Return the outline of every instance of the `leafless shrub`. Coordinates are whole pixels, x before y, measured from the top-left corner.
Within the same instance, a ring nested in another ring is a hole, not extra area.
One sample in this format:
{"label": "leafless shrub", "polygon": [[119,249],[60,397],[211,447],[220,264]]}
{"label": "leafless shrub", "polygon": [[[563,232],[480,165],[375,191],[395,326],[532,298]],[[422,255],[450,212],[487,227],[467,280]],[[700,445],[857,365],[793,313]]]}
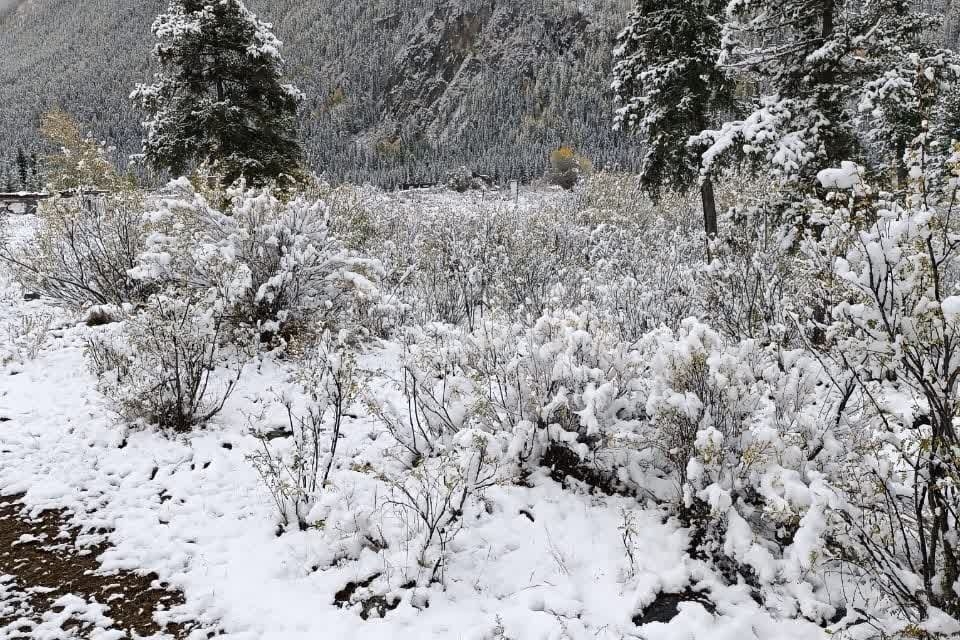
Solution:
{"label": "leafless shrub", "polygon": [[[122,323],[117,330],[104,334],[93,334],[86,344],[92,370],[99,376],[99,389],[115,403],[121,416],[132,421],[140,420],[182,432],[203,424],[220,412],[233,390],[242,370],[242,359],[238,354],[226,355],[220,344],[222,322],[216,315],[191,302],[154,295],[143,310]],[[226,359],[230,359],[225,378],[220,380],[215,374]]]}
{"label": "leafless shrub", "polygon": [[131,278],[127,272],[137,264],[137,258],[144,246],[147,231],[143,218],[143,206],[140,196],[132,192],[118,192],[93,201],[76,198],[56,198],[41,206],[39,229],[31,242],[23,244],[0,239],[0,260],[8,265],[17,279],[26,290],[42,294],[67,305],[110,304],[136,303],[145,300],[151,288]]}

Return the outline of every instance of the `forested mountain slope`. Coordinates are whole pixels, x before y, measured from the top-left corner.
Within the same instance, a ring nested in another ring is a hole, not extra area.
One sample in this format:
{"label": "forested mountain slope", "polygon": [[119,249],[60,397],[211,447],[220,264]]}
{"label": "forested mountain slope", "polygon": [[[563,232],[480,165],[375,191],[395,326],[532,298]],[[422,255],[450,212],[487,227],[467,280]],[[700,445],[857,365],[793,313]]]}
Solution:
{"label": "forested mountain slope", "polygon": [[[301,127],[311,168],[328,174],[331,179],[387,185],[440,180],[445,172],[462,164],[502,179],[525,179],[542,174],[548,150],[567,143],[601,166],[633,166],[636,155],[630,142],[610,130],[609,68],[614,36],[623,23],[630,0],[579,1],[565,0],[347,0],[258,0],[248,3],[270,21],[285,44],[288,74],[306,94]],[[0,13],[0,154],[11,157],[18,145],[35,149],[38,114],[58,104],[115,147],[121,158],[139,150],[141,116],[127,98],[135,83],[151,78],[151,23],[166,1],[90,0],[13,0]]]}

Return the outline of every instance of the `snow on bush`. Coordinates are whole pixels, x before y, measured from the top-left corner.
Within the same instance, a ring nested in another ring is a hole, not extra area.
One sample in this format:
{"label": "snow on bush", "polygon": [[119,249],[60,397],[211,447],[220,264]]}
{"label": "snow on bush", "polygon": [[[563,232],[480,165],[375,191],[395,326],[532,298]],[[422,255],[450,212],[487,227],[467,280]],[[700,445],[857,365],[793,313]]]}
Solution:
{"label": "snow on bush", "polygon": [[139,303],[152,292],[149,286],[131,277],[127,272],[135,266],[146,239],[147,228],[142,219],[143,200],[141,194],[126,191],[108,194],[101,198],[64,197],[44,202],[38,211],[39,222],[36,234],[30,243],[16,243],[5,237],[0,238],[0,257],[26,291],[41,294],[66,305],[80,307],[95,304]]}
{"label": "snow on bush", "polygon": [[[334,227],[354,240],[354,248],[383,262],[386,273],[380,287],[395,305],[403,308],[406,323],[422,325],[437,321],[477,328],[485,316],[501,312],[529,323],[549,308],[574,308],[586,299],[596,303],[617,324],[625,339],[632,339],[663,322],[673,326],[697,308],[694,275],[702,250],[696,206],[682,199],[664,198],[663,209],[654,208],[649,200],[626,196],[620,190],[629,179],[600,173],[586,181],[582,190],[574,194],[557,194],[532,203],[521,201],[517,204],[467,197],[419,197],[408,200],[341,191],[330,195]],[[365,230],[361,237],[350,231],[357,228]]]}
{"label": "snow on bush", "polygon": [[131,422],[139,421],[182,432],[204,424],[220,411],[233,390],[242,369],[243,359],[233,348],[222,349],[222,320],[215,310],[189,301],[155,294],[141,310],[124,321],[92,332],[86,344],[91,368],[97,376],[100,391],[114,402],[121,417]]}
{"label": "snow on bush", "polygon": [[49,333],[53,319],[52,313],[38,312],[29,314],[24,314],[13,320],[5,321],[3,328],[5,338],[0,349],[0,364],[11,362],[22,363],[26,361],[35,359],[43,348],[49,337]]}
{"label": "snow on bush", "polygon": [[[954,154],[941,169],[922,135],[909,153],[916,175],[902,200],[883,193],[872,199],[844,198],[825,204],[820,212],[825,224],[819,239],[809,239],[804,250],[812,257],[830,254],[838,289],[827,331],[829,341],[822,356],[835,372],[833,379],[849,386],[853,406],[860,410],[849,416],[848,446],[855,447],[857,457],[836,470],[836,483],[844,489],[845,501],[834,511],[844,524],[841,530],[848,563],[879,590],[902,617],[896,625],[918,625],[943,611],[960,618],[960,559],[958,541],[960,514],[960,439],[957,434],[957,400],[960,363],[956,349],[960,328],[954,309],[960,239],[954,220],[959,203],[957,196],[960,154]],[[850,220],[866,220],[862,229],[851,226]]]}
{"label": "snow on bush", "polygon": [[[338,605],[356,607],[362,616],[385,615],[403,602],[422,610],[437,593],[462,585],[472,546],[497,519],[505,495],[546,489],[600,504],[629,504],[613,529],[619,589],[635,589],[637,607],[649,606],[663,587],[642,574],[642,503],[683,531],[690,564],[670,588],[683,589],[694,573],[739,590],[773,616],[864,634],[867,628],[910,636],[953,627],[960,586],[956,561],[960,445],[956,438],[958,296],[955,217],[958,157],[928,165],[919,152],[909,157],[916,176],[909,190],[886,194],[863,176],[855,189],[838,187],[798,198],[785,187],[744,190],[705,266],[695,207],[681,198],[664,198],[660,212],[623,195],[624,183],[604,174],[587,181],[578,192],[537,203],[481,203],[469,196],[400,200],[367,191],[322,189],[323,197],[285,199],[269,191],[233,189],[218,207],[181,180],[149,199],[149,213],[135,224],[145,239],[128,277],[143,291],[161,291],[135,305],[95,307],[117,322],[89,328],[88,352],[101,389],[124,417],[187,431],[214,417],[232,391],[246,356],[240,348],[252,333],[283,347],[290,375],[262,415],[250,416],[260,448],[248,453],[277,509],[282,535],[317,536],[317,568],[349,568],[354,578],[337,597]],[[366,366],[369,332],[394,339],[383,346],[389,372]],[[552,546],[547,550],[562,574],[570,559]],[[330,234],[342,229],[350,248]]]}
{"label": "snow on bush", "polygon": [[275,400],[283,407],[289,439],[284,448],[273,443],[274,434],[264,432],[257,427],[263,416],[253,420],[253,426],[261,445],[261,450],[249,458],[265,482],[276,505],[283,528],[295,523],[302,531],[310,525],[309,515],[318,499],[319,493],[327,484],[334,464],[345,416],[361,391],[364,377],[357,369],[355,355],[352,348],[341,339],[334,339],[326,332],[310,350],[301,363],[297,377],[309,397],[306,408],[296,407],[292,396],[282,393]]}
{"label": "snow on bush", "polygon": [[268,190],[251,190],[240,187],[228,191],[229,207],[226,213],[216,210],[185,181],[173,182],[148,217],[155,229],[131,274],[140,281],[200,296],[217,305],[237,330],[254,330],[262,341],[283,345],[292,337],[330,327],[364,329],[364,324],[374,325],[379,295],[375,282],[381,274],[379,262],[354,255],[328,232],[328,209],[325,203],[297,198],[285,203]]}

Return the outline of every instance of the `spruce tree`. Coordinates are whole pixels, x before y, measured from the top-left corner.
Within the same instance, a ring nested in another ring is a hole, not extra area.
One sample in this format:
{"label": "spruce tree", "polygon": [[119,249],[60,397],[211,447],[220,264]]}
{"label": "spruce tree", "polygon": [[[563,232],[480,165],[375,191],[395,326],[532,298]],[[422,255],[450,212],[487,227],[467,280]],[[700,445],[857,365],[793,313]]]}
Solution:
{"label": "spruce tree", "polygon": [[[877,0],[865,3],[859,0],[730,0],[723,32],[723,65],[739,74],[745,86],[759,87],[752,112],[743,120],[725,123],[720,129],[705,132],[702,138],[709,146],[703,157],[708,167],[726,151],[737,150],[751,154],[774,178],[810,185],[817,171],[849,159],[867,163],[870,147],[859,133],[859,106],[867,88],[881,82],[892,58],[906,56],[913,50],[929,18],[916,10],[911,0]],[[910,116],[905,113],[901,123],[908,128]]]}
{"label": "spruce tree", "polygon": [[15,191],[14,178],[13,174],[10,169],[10,165],[5,162],[4,165],[4,170],[3,191],[10,193]]}
{"label": "spruce tree", "polygon": [[18,146],[17,150],[16,159],[17,173],[19,180],[20,189],[24,191],[28,189],[28,166],[26,154],[24,152],[23,148]]}
{"label": "spruce tree", "polygon": [[152,28],[158,42],[153,52],[162,70],[151,85],[138,85],[132,96],[149,113],[149,120],[144,123],[143,156],[151,166],[178,174],[204,163],[228,185],[243,176],[252,185],[298,175],[302,152],[296,136],[296,111],[302,94],[292,85],[282,83],[281,43],[271,31],[271,25],[261,21],[238,0],[171,0],[167,12],[158,16]]}
{"label": "spruce tree", "polygon": [[31,153],[29,160],[30,176],[30,181],[31,189],[38,190],[42,188],[42,181],[40,177],[39,163],[38,158],[36,153]]}
{"label": "spruce tree", "polygon": [[705,230],[710,237],[717,233],[717,215],[710,175],[702,171],[698,149],[688,146],[689,139],[709,126],[717,115],[733,104],[731,85],[717,64],[721,29],[718,19],[723,13],[724,0],[638,0],[629,17],[629,26],[619,34],[613,87],[619,106],[615,113],[615,128],[635,133],[640,139],[644,149],[640,173],[641,187],[656,200],[663,187],[684,191],[700,181]]}
{"label": "spruce tree", "polygon": [[928,151],[938,150],[941,156],[949,151],[950,143],[957,132],[955,119],[950,116],[950,105],[957,103],[955,87],[960,73],[960,59],[955,52],[940,47],[929,39],[929,34],[940,30],[943,21],[933,16],[910,12],[905,0],[886,0],[891,13],[886,29],[871,43],[869,63],[874,79],[864,85],[858,108],[861,114],[861,121],[873,154],[881,159],[878,167],[882,170],[893,166],[897,186],[903,189],[908,179],[908,169],[904,156],[916,137],[928,129],[941,139],[941,144],[930,147]]}

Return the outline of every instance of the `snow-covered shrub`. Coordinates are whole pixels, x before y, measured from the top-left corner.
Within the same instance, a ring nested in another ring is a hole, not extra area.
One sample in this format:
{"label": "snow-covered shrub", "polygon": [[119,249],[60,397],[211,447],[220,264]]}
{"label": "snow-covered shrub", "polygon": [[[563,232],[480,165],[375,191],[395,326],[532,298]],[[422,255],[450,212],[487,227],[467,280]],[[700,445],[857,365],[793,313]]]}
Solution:
{"label": "snow-covered shrub", "polygon": [[774,347],[763,347],[755,340],[730,341],[709,327],[693,319],[687,319],[676,333],[665,330],[655,331],[644,338],[653,351],[646,387],[646,422],[642,430],[649,445],[661,452],[674,471],[679,493],[687,508],[697,498],[722,511],[742,498],[760,502],[768,498],[757,484],[773,463],[799,470],[807,453],[822,445],[823,434],[813,417],[803,412],[819,402],[815,394],[821,380],[817,361],[799,351],[784,351]]}
{"label": "snow-covered shrub", "polygon": [[[586,306],[570,311],[550,311],[541,316],[531,328],[513,327],[514,344],[502,347],[490,341],[491,335],[475,334],[471,341],[474,371],[502,379],[497,366],[498,359],[507,354],[513,355],[513,359],[506,371],[515,377],[521,395],[514,400],[498,393],[493,399],[501,410],[517,408],[512,420],[528,421],[546,430],[550,438],[577,448],[581,454],[588,454],[609,446],[635,425],[642,409],[636,382],[643,365],[640,355],[630,344],[620,342],[593,307]],[[501,355],[494,352],[503,349]]]}
{"label": "snow-covered shrub", "polygon": [[643,409],[637,381],[643,364],[638,352],[628,345],[620,343],[592,309],[586,307],[575,311],[546,313],[530,329],[518,322],[488,320],[472,332],[437,325],[418,335],[406,361],[401,388],[407,407],[377,407],[378,415],[414,459],[429,454],[459,433],[473,429],[502,441],[501,473],[506,477],[520,477],[551,456],[572,463],[569,469],[556,469],[561,480],[568,471],[574,477],[607,490],[622,482],[615,469],[633,454],[628,446]]}
{"label": "snow-covered shrub", "polygon": [[502,248],[503,256],[499,263],[500,270],[495,279],[491,297],[492,306],[519,318],[536,319],[549,308],[574,307],[590,296],[589,268],[591,263],[591,251],[598,241],[592,234],[593,229],[575,218],[569,220],[570,211],[548,208],[528,215],[506,229]]}
{"label": "snow-covered shrub", "polygon": [[366,310],[377,300],[378,291],[374,282],[381,274],[380,265],[375,261],[358,257],[350,253],[328,232],[328,208],[323,201],[309,202],[300,198],[284,204],[268,193],[234,193],[231,213],[239,232],[232,235],[239,257],[250,270],[252,284],[241,304],[245,307],[241,313],[261,330],[281,336],[306,329],[305,324],[317,319],[322,327],[341,328],[355,322],[363,322]]}
{"label": "snow-covered shrub", "polygon": [[417,244],[413,276],[417,278],[415,294],[430,305],[424,320],[434,319],[455,324],[463,323],[470,327],[476,326],[488,306],[489,292],[501,270],[497,266],[507,253],[502,249],[506,231],[501,217],[465,215],[459,225],[452,225],[449,217],[439,217],[426,220],[421,225],[422,240]]}
{"label": "snow-covered shrub", "polygon": [[382,261],[386,275],[381,282],[382,292],[403,308],[406,322],[420,325],[440,321],[476,329],[483,318],[495,313],[531,323],[549,308],[572,308],[589,299],[630,341],[662,323],[675,328],[681,319],[698,312],[700,298],[695,285],[703,251],[701,225],[695,203],[679,197],[664,198],[657,207],[645,198],[635,198],[615,192],[630,179],[605,173],[587,181],[583,190],[575,194],[553,194],[533,202],[482,201],[469,195],[455,199],[447,194],[420,194],[395,198],[364,193],[362,211],[334,217],[337,228],[349,229],[354,213],[366,229],[358,250]]}
{"label": "snow-covered shrub", "polygon": [[[805,574],[828,557],[824,530],[830,486],[818,477],[838,452],[835,433],[844,401],[824,380],[821,364],[801,351],[783,351],[752,340],[732,341],[691,318],[676,331],[658,328],[632,342],[625,342],[595,309],[586,306],[574,311],[550,311],[531,326],[490,317],[474,330],[436,325],[411,333],[398,407],[385,403],[372,407],[397,443],[401,471],[387,474],[391,482],[413,483],[422,495],[441,495],[422,487],[436,484],[450,446],[468,437],[483,437],[485,458],[496,467],[490,481],[518,482],[545,465],[552,477],[573,487],[634,494],[670,504],[692,531],[694,553],[719,567],[731,581],[745,580],[772,606],[820,620],[836,612],[822,578]],[[413,504],[412,496],[401,492],[404,504]]]}
{"label": "snow-covered shrub", "polygon": [[460,361],[462,332],[456,328],[436,323],[425,328],[408,329],[404,338],[408,344],[398,379],[394,380],[394,385],[399,394],[391,398],[367,397],[367,407],[391,435],[405,455],[397,456],[405,465],[415,466],[424,458],[434,455],[446,445],[456,433],[474,423],[475,407],[471,407],[473,384],[464,374]]}
{"label": "snow-covered shrub", "polygon": [[817,200],[762,179],[740,179],[733,176],[721,185],[720,197],[726,199],[725,191],[736,189],[736,195],[729,210],[720,218],[720,232],[710,247],[712,260],[699,279],[703,311],[697,314],[725,336],[795,346],[801,345],[800,332],[793,319],[795,314],[803,316],[824,315],[826,306],[825,294],[829,284],[821,269],[801,259],[798,240],[811,229],[811,207]]}
{"label": "snow-covered shrub", "polygon": [[927,138],[920,137],[909,157],[910,185],[903,195],[876,193],[865,183],[856,189],[838,188],[820,211],[824,225],[820,235],[808,239],[804,248],[812,261],[823,254],[836,256],[831,266],[841,291],[826,327],[827,343],[822,357],[853,386],[850,444],[858,454],[856,462],[836,469],[836,483],[844,488],[844,500],[834,512],[843,522],[837,534],[846,550],[841,558],[864,573],[899,612],[901,622],[918,628],[942,611],[960,621],[960,439],[957,428],[960,357],[955,347],[960,339],[960,231],[956,227],[960,165],[960,147],[944,168],[938,163],[928,163]]}
{"label": "snow-covered shrub", "polygon": [[475,176],[474,172],[465,166],[458,167],[458,169],[448,172],[446,176],[446,185],[448,189],[459,193],[463,193],[473,189],[483,189],[484,183],[480,178]]}
{"label": "snow-covered shrub", "polygon": [[331,233],[342,241],[347,248],[357,251],[362,251],[376,234],[382,231],[379,227],[383,222],[377,218],[374,210],[382,199],[384,194],[369,186],[359,187],[348,185],[340,185],[336,187],[320,182],[316,182],[302,194],[308,199],[325,201],[329,208],[329,216],[328,225]]}
{"label": "snow-covered shrub", "polygon": [[50,327],[53,320],[52,314],[43,312],[21,314],[16,320],[7,321],[4,328],[6,335],[0,358],[0,365],[11,361],[22,362],[35,359],[43,348],[49,336]]}
{"label": "snow-covered shrub", "polygon": [[[697,323],[685,322],[677,334],[657,336],[647,403],[649,442],[662,443],[663,454],[684,484],[684,501],[700,552],[733,580],[744,580],[780,614],[824,621],[843,605],[861,616],[860,630],[912,637],[932,637],[933,629],[955,628],[960,585],[956,551],[960,447],[955,434],[957,386],[955,345],[960,329],[954,310],[957,281],[955,214],[957,176],[928,176],[923,154],[913,155],[913,187],[899,194],[882,193],[861,179],[829,182],[829,196],[803,204],[803,225],[787,222],[798,234],[792,250],[794,269],[817,276],[820,304],[806,303],[796,289],[785,294],[795,304],[781,317],[797,349],[788,349],[782,334],[761,332],[758,340],[723,335]],[[830,582],[836,574],[859,586],[842,601],[831,595]]]}
{"label": "snow-covered shrub", "polygon": [[289,432],[289,450],[275,446],[272,441],[274,434],[258,431],[254,424],[254,432],[260,441],[261,449],[248,458],[261,477],[274,502],[283,528],[294,524],[304,531],[309,526],[308,517],[320,486],[319,480],[325,413],[323,405],[309,406],[300,414],[295,413],[292,400],[281,395],[278,400],[284,408]]}
{"label": "snow-covered shrub", "polygon": [[183,179],[170,185],[171,192],[160,199],[151,219],[157,230],[151,235],[135,269],[131,272],[138,280],[218,301],[236,329],[256,330],[262,341],[284,344],[292,337],[326,328],[363,328],[376,325],[378,290],[373,281],[380,276],[380,263],[354,255],[328,233],[328,209],[322,201],[310,202],[299,197],[284,203],[268,190],[235,189],[228,192],[232,203],[227,214],[215,209]]}
{"label": "snow-covered shrub", "polygon": [[136,265],[138,256],[144,247],[148,230],[144,221],[142,196],[135,192],[116,192],[94,200],[66,197],[45,201],[38,211],[39,224],[35,237],[28,243],[16,243],[0,237],[0,260],[6,263],[25,290],[42,294],[67,305],[116,304],[143,302],[152,289],[148,284],[130,277],[128,271]]}
{"label": "snow-covered shrub", "polygon": [[[638,212],[642,208],[653,205],[640,188],[639,181],[636,175],[625,173],[606,171],[601,171],[588,177],[576,194],[578,210],[591,211]],[[664,202],[662,208],[671,211],[680,209],[674,203]]]}
{"label": "snow-covered shrub", "polygon": [[289,435],[283,447],[273,445],[272,435],[255,430],[261,443],[261,450],[250,458],[264,481],[274,500],[284,527],[295,524],[302,530],[309,526],[309,517],[319,493],[327,483],[335,461],[345,415],[363,387],[352,349],[342,340],[333,340],[328,333],[306,354],[298,375],[299,381],[310,398],[308,406],[299,413],[290,396],[281,395],[278,399],[285,413]]}
{"label": "snow-covered shrub", "polygon": [[695,553],[712,561],[731,581],[745,581],[770,605],[789,617],[800,614],[815,621],[832,617],[839,603],[832,599],[823,574],[828,564],[828,511],[835,501],[835,490],[824,474],[843,451],[835,438],[850,396],[836,393],[816,358],[800,350],[788,351],[749,339],[739,341],[727,339],[693,318],[684,322],[676,334],[664,330],[647,336],[656,345],[647,389],[646,410],[649,421],[640,428],[640,442],[658,452],[657,459],[667,462],[678,493],[681,520],[691,527]]}
{"label": "snow-covered shrub", "polygon": [[416,566],[406,568],[407,574],[417,585],[426,586],[434,582],[443,582],[445,563],[450,544],[462,529],[464,522],[482,508],[482,490],[495,484],[498,479],[497,461],[501,453],[498,449],[500,442],[485,431],[466,429],[456,433],[448,443],[439,446],[431,456],[420,461],[414,466],[388,479],[389,494],[385,503],[407,527],[402,543],[416,560]]}
{"label": "snow-covered shrub", "polygon": [[141,421],[177,431],[186,431],[204,424],[220,411],[233,390],[242,369],[243,359],[232,347],[222,348],[222,319],[214,309],[187,300],[155,294],[138,312],[122,322],[92,331],[87,341],[87,352],[91,368],[98,377],[98,387],[116,406],[119,414],[128,421]]}
{"label": "snow-covered shrub", "polygon": [[682,320],[702,310],[698,232],[694,232],[692,241],[689,229],[658,215],[640,223],[620,219],[605,223],[594,235],[595,243],[591,250],[590,267],[585,291],[621,341],[632,342],[662,324],[675,329]]}

